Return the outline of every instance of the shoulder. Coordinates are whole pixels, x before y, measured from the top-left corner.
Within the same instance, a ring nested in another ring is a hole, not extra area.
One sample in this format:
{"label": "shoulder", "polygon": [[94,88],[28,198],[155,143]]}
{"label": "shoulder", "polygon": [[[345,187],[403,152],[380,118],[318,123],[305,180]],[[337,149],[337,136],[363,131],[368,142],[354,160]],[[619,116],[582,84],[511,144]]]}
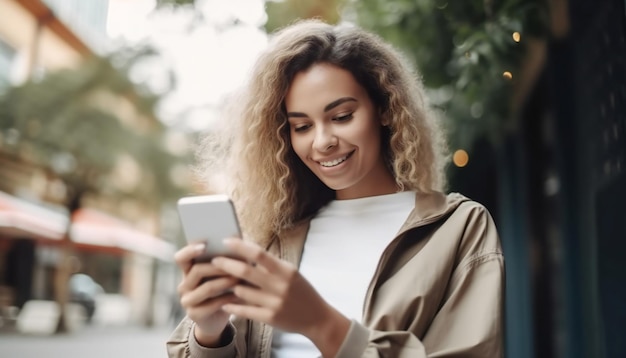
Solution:
{"label": "shoulder", "polygon": [[486,207],[480,203],[462,196],[464,198],[450,214],[450,224],[462,226],[465,230],[465,235],[470,235],[483,234],[487,231],[496,231],[496,227],[493,219],[490,213]]}
{"label": "shoulder", "polygon": [[485,206],[458,193],[446,194],[436,192],[432,193],[418,193],[416,199],[416,207],[410,215],[400,232],[403,233],[409,231],[414,238],[426,237],[430,243],[439,247],[446,248],[451,252],[456,252],[458,256],[470,255],[481,252],[491,252],[500,250],[500,242],[495,224],[489,212]]}
{"label": "shoulder", "polygon": [[491,215],[485,206],[473,200],[468,199],[460,203],[456,209],[444,223],[439,228],[444,234],[448,233],[457,235],[458,239],[457,260],[459,267],[468,269],[478,264],[490,261],[503,261],[503,255],[499,235],[495,224]]}
{"label": "shoulder", "polygon": [[496,226],[491,215],[486,207],[480,203],[472,200],[459,193],[451,193],[446,195],[441,194],[438,199],[439,207],[435,215],[431,216],[435,229],[432,235],[434,241],[441,245],[447,244],[451,250],[456,252],[457,262],[485,255],[489,256],[493,254],[501,255],[501,245]]}
{"label": "shoulder", "polygon": [[481,221],[485,220],[490,223],[494,223],[491,215],[487,208],[482,204],[478,202],[472,200],[459,194],[456,194],[464,199],[458,205],[454,213],[456,215],[464,216],[469,223],[476,221]]}
{"label": "shoulder", "polygon": [[463,216],[468,218],[474,216],[489,215],[485,207],[479,203],[472,200],[461,194],[455,192],[447,194],[440,192],[427,192],[429,193],[418,192],[416,194],[415,207],[408,219],[406,224],[413,225],[422,222],[436,222],[444,220],[454,215],[459,216]]}
{"label": "shoulder", "polygon": [[495,226],[493,219],[487,208],[483,205],[459,193],[454,192],[446,195],[440,194],[440,218],[445,221],[448,225],[457,225],[462,227],[474,225],[478,224]]}

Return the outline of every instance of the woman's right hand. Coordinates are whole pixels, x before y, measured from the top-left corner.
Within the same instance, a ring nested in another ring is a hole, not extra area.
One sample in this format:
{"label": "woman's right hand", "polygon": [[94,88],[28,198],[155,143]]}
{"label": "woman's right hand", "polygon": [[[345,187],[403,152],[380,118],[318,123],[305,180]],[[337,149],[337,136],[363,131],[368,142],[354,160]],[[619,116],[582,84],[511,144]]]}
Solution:
{"label": "woman's right hand", "polygon": [[199,344],[206,347],[218,347],[228,342],[221,342],[222,335],[228,323],[230,315],[221,309],[224,304],[235,302],[236,298],[230,291],[240,280],[228,275],[208,262],[194,263],[193,259],[206,250],[204,244],[191,244],[179,250],[175,255],[175,260],[183,273],[183,278],[178,287],[181,305],[185,310],[188,317],[195,322],[195,328],[194,335]]}

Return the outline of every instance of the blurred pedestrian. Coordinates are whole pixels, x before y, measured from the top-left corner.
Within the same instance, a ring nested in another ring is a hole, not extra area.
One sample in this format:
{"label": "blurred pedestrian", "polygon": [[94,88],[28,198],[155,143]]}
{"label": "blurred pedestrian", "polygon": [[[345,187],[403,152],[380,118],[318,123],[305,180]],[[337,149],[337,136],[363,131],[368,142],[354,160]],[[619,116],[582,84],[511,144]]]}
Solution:
{"label": "blurred pedestrian", "polygon": [[179,286],[180,301],[187,315],[168,339],[169,357],[450,357],[498,357],[503,355],[502,324],[504,265],[498,234],[486,208],[457,193],[444,194],[444,142],[434,114],[430,111],[420,80],[397,51],[374,35],[352,26],[333,26],[312,20],[299,22],[278,32],[257,62],[245,92],[236,100],[236,114],[228,120],[228,130],[208,138],[204,172],[213,174],[220,157],[226,165],[222,167],[243,228],[245,240],[225,239],[228,246],[247,261],[218,257],[207,263],[191,263],[204,247],[192,243],[175,254],[184,276]]}

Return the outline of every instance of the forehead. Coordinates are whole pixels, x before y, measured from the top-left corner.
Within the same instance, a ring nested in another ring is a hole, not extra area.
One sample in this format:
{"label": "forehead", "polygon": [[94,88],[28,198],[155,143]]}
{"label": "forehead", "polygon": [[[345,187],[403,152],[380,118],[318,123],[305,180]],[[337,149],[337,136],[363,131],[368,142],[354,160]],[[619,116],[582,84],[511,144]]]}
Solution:
{"label": "forehead", "polygon": [[307,69],[296,74],[290,85],[286,95],[285,102],[287,109],[291,110],[295,110],[301,107],[323,106],[339,98],[347,96],[356,98],[358,100],[366,100],[368,96],[364,88],[357,82],[352,73],[342,68],[326,63],[321,63],[313,65]]}

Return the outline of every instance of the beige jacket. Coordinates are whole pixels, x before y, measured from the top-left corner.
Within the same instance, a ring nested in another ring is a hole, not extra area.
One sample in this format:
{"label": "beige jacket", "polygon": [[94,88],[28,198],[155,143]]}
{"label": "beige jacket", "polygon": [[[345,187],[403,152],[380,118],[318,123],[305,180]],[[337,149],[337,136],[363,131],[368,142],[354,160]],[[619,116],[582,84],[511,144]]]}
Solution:
{"label": "beige jacket", "polygon": [[[457,193],[446,195],[442,194],[417,194],[415,207],[395,238],[386,248],[382,255],[366,295],[362,323],[353,321],[337,357],[503,357],[503,332],[504,262],[498,235],[492,218],[484,207]],[[272,327],[261,323],[234,318],[229,329],[234,338],[228,346],[214,349],[199,346],[193,337],[193,323],[186,317],[174,331],[167,343],[169,357],[270,357],[271,349]],[[278,236],[267,249],[281,258],[298,265],[309,223],[305,222]]]}

